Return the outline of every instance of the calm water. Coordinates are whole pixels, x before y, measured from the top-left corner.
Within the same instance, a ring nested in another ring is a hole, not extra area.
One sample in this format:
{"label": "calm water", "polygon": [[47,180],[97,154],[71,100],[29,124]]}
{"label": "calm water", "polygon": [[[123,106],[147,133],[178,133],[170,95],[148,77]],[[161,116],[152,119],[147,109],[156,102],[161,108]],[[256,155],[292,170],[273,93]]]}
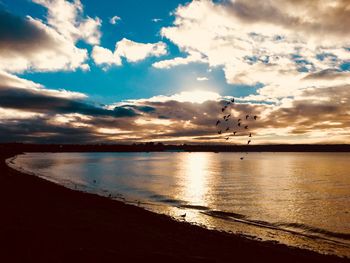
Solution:
{"label": "calm water", "polygon": [[238,233],[264,240],[270,240],[327,253],[350,256],[350,153],[249,153],[244,160],[240,160],[241,153],[169,153],[29,153],[12,160],[12,165],[70,188],[92,192],[133,203],[154,211],[167,214],[181,220],[179,215],[186,213],[186,220],[207,227]]}

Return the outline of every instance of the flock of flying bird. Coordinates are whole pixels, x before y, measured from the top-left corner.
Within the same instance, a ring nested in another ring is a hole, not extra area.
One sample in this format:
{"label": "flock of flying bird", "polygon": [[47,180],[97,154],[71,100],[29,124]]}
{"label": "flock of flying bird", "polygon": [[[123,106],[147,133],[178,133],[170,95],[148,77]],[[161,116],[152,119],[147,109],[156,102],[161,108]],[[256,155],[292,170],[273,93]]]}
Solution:
{"label": "flock of flying bird", "polygon": [[[244,131],[249,129],[248,125],[244,125],[241,118],[237,119],[237,122],[231,118],[231,114],[229,111],[228,114],[224,115],[222,119],[221,118],[216,121],[216,126],[219,130],[217,131],[219,135],[224,134],[226,135],[225,138],[226,141],[230,139],[230,136],[234,136],[238,133],[240,129],[244,128],[243,132]],[[234,98],[233,98],[229,101],[227,101],[221,110],[222,114],[226,114],[225,112],[229,106],[234,104]],[[248,113],[245,117],[246,121],[250,119],[258,120],[256,115],[250,116]],[[251,142],[252,137],[252,133],[250,132],[248,133],[248,137],[247,144],[249,145]],[[239,159],[244,160],[244,156]],[[234,127],[230,127],[230,124],[234,125],[232,126]]]}

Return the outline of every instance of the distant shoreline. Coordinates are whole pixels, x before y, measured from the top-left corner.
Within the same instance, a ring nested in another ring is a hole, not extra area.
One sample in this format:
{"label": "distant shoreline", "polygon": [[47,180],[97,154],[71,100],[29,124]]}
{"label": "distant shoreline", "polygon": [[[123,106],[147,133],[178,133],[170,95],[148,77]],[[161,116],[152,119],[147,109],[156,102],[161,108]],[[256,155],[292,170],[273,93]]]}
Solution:
{"label": "distant shoreline", "polygon": [[0,151],[5,153],[9,151],[26,152],[350,152],[350,144],[317,144],[313,145],[309,144],[296,144],[292,145],[288,144],[262,145],[189,145],[191,144],[174,145],[158,143],[154,143],[135,144],[91,144],[87,145],[77,144],[34,144],[8,143],[0,144]]}

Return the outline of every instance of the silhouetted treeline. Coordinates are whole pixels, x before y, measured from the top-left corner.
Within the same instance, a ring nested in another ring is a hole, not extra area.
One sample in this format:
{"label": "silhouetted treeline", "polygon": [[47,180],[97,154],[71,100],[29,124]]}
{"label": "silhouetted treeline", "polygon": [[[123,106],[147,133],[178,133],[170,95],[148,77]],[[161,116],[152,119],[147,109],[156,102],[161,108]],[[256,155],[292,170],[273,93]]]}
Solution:
{"label": "silhouetted treeline", "polygon": [[75,144],[35,144],[13,143],[0,144],[0,153],[19,152],[151,152],[174,151],[199,152],[350,152],[350,145],[346,144],[318,145],[301,144],[295,145],[217,145],[190,145],[186,144],[178,145],[167,145],[160,143],[148,142],[150,143],[144,143],[128,145],[114,144],[77,145]]}

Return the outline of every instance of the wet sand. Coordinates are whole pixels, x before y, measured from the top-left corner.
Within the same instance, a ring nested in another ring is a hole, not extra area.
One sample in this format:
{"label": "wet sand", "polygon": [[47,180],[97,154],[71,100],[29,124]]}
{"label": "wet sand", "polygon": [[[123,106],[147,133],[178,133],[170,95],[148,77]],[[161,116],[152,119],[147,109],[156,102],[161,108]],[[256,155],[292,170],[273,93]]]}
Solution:
{"label": "wet sand", "polygon": [[34,176],[23,174],[6,166],[5,159],[17,153],[0,154],[0,262],[156,262],[333,262],[350,262],[350,260],[332,256],[321,255],[314,252],[290,247],[270,242],[263,242],[247,239],[241,236],[209,230],[183,222],[177,222],[166,216],[152,213],[137,207],[91,194],[74,191],[46,181]]}

